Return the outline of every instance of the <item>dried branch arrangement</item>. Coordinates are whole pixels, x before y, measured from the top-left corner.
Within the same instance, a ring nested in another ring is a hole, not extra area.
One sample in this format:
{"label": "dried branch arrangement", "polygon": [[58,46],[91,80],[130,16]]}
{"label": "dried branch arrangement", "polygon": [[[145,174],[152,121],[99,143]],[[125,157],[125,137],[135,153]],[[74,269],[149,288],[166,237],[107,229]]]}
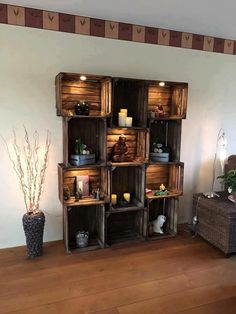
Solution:
{"label": "dried branch arrangement", "polygon": [[33,140],[31,141],[27,130],[24,126],[24,140],[22,144],[23,145],[19,145],[15,131],[13,131],[13,142],[12,153],[10,150],[9,146],[5,140],[3,141],[5,142],[9,158],[12,164],[14,170],[19,180],[21,189],[23,193],[24,201],[26,208],[28,214],[34,214],[38,213],[39,209],[39,203],[42,192],[43,185],[45,176],[45,172],[47,167],[48,156],[50,147],[50,135],[48,131],[47,133],[45,145],[41,150],[39,143],[39,135],[36,130],[33,134]]}

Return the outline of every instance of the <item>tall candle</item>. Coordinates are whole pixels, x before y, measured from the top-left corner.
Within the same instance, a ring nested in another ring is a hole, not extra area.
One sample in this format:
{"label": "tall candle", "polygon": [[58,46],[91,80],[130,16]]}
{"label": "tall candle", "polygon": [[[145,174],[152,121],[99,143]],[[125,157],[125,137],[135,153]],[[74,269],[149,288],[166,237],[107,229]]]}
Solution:
{"label": "tall candle", "polygon": [[133,118],[131,117],[126,117],[126,126],[128,127],[132,127],[132,122]]}
{"label": "tall candle", "polygon": [[128,111],[128,109],[120,109],[120,112],[125,114],[126,118],[127,117]]}
{"label": "tall candle", "polygon": [[112,205],[116,205],[117,203],[117,195],[116,194],[112,194]]}
{"label": "tall candle", "polygon": [[130,203],[130,193],[124,193],[123,196],[125,200],[129,203]]}
{"label": "tall candle", "polygon": [[120,112],[118,115],[119,115],[119,126],[121,127],[125,127],[126,123],[126,117],[125,113]]}

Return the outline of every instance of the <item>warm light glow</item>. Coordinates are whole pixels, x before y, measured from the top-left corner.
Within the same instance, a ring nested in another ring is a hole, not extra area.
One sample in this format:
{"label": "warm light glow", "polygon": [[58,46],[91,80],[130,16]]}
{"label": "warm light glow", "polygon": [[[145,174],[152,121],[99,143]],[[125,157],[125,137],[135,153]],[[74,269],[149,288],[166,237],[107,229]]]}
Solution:
{"label": "warm light glow", "polygon": [[159,82],[159,86],[164,87],[165,86],[165,82]]}
{"label": "warm light glow", "polygon": [[80,80],[84,81],[88,79],[87,78],[85,75],[81,75],[80,78]]}

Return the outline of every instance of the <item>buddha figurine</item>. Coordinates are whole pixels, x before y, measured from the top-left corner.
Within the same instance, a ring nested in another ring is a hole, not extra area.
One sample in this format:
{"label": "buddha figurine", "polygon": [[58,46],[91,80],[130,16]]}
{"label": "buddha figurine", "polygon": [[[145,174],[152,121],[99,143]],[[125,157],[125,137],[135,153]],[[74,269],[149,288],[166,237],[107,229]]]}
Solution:
{"label": "buddha figurine", "polygon": [[126,144],[126,137],[123,135],[122,134],[119,138],[119,140],[114,146],[112,152],[112,161],[115,162],[131,162],[133,161],[131,156],[128,151],[128,148]]}

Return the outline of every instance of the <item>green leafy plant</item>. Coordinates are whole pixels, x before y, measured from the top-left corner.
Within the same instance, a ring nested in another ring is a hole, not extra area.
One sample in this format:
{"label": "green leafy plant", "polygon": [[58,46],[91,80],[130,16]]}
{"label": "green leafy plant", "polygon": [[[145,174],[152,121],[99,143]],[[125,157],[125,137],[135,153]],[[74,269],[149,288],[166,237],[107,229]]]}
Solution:
{"label": "green leafy plant", "polygon": [[76,156],[77,155],[81,155],[83,151],[84,147],[84,145],[81,139],[82,138],[77,138],[75,141],[75,145],[74,147]]}
{"label": "green leafy plant", "polygon": [[231,170],[226,173],[225,174],[218,177],[216,178],[222,179],[221,183],[224,183],[226,187],[227,188],[232,191],[229,193],[235,193],[236,191],[236,168],[235,170]]}

